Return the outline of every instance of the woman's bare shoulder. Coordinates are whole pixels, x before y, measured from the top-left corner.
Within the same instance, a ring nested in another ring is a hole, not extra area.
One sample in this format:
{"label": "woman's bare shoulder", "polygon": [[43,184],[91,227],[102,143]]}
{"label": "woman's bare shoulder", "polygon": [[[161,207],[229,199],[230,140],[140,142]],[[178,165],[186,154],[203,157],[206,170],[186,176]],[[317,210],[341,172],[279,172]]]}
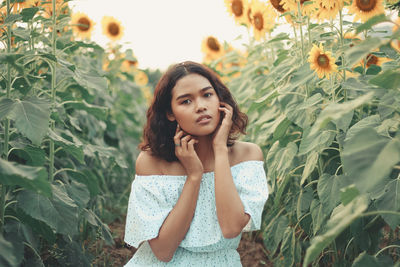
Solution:
{"label": "woman's bare shoulder", "polygon": [[160,166],[163,160],[159,158],[154,156],[150,151],[141,151],[138,156],[136,160],[135,170],[137,175],[148,175],[161,174],[161,170]]}
{"label": "woman's bare shoulder", "polygon": [[254,160],[263,161],[264,159],[263,153],[261,149],[257,144],[249,142],[237,141],[236,141],[234,146],[233,147],[233,151],[234,161],[238,163],[244,161],[249,161]]}

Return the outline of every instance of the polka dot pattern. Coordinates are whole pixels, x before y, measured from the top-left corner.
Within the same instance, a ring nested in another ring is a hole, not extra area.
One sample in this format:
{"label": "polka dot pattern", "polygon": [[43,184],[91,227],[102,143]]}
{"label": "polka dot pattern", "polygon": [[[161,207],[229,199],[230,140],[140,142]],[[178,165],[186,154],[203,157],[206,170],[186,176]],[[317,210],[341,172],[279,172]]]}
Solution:
{"label": "polka dot pattern", "polygon": [[[139,248],[131,260],[124,266],[241,266],[239,255],[236,250],[239,244],[241,235],[231,239],[224,238],[218,223],[216,211],[214,173],[208,172],[203,174],[195,213],[190,227],[185,237],[176,251],[172,260],[167,263],[159,261],[155,256],[147,242],[142,242],[156,237],[163,222],[176,203],[182,191],[187,176],[159,175],[148,175],[144,176],[136,175],[132,185],[128,206],[125,233],[125,242],[130,245]],[[246,213],[252,217],[243,231],[252,231],[260,229],[261,223],[261,216],[264,205],[268,197],[267,181],[262,161],[244,161],[231,167],[232,176]]]}

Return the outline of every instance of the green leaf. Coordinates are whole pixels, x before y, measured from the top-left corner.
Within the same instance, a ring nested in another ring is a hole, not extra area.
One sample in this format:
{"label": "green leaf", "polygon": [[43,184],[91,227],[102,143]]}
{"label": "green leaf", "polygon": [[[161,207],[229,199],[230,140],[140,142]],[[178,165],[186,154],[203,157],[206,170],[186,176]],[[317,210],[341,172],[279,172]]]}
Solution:
{"label": "green leaf", "polygon": [[281,121],[275,130],[273,134],[274,141],[275,140],[279,140],[285,133],[288,128],[291,124],[291,121],[286,118],[282,121]]}
{"label": "green leaf", "polygon": [[310,210],[310,206],[313,199],[313,189],[309,186],[301,189],[300,192],[297,203],[296,216],[297,214],[297,220],[300,220],[303,215]]}
{"label": "green leaf", "polygon": [[334,137],[334,133],[333,132],[329,130],[325,130],[321,132],[317,132],[313,134],[311,132],[312,128],[307,128],[309,129],[304,130],[302,139],[299,148],[299,155],[303,155],[310,152],[311,151],[316,151],[319,153],[326,148],[329,147],[332,142]]}
{"label": "green leaf", "polygon": [[[376,202],[377,207],[380,208],[377,210],[388,210],[398,212],[400,212],[400,179],[398,178],[388,183],[385,187],[385,193]],[[400,225],[400,216],[392,214],[382,213],[381,215],[383,218],[394,231],[396,227]]]}
{"label": "green leaf", "polygon": [[290,227],[287,227],[284,232],[284,236],[282,242],[281,249],[279,257],[279,266],[285,266],[291,267],[289,266],[294,266],[296,262],[295,263],[296,254],[295,256],[296,250],[296,242],[295,229]]}
{"label": "green leaf", "polygon": [[110,230],[107,224],[103,223],[99,217],[91,210],[84,209],[84,215],[88,222],[94,226],[95,226],[99,227],[101,234],[102,239],[106,241],[107,244],[111,246],[114,245],[114,240]]}
{"label": "green leaf", "polygon": [[275,143],[271,148],[267,156],[267,163],[268,169],[271,174],[273,173],[276,174],[280,174],[284,172],[291,167],[292,162],[297,152],[297,146],[292,142],[288,143],[286,147],[281,147],[279,146],[279,142],[275,142]]}
{"label": "green leaf", "polygon": [[77,69],[75,72],[74,78],[76,82],[80,85],[85,88],[91,88],[101,92],[104,93],[107,91],[108,87],[107,83],[107,79],[104,77],[98,76],[94,76],[90,74],[84,73],[81,71]]}
{"label": "green leaf", "polygon": [[75,142],[71,142],[49,129],[48,134],[49,138],[53,140],[57,145],[62,147],[65,151],[71,155],[81,163],[84,164],[84,160],[83,145],[75,136],[74,141]]}
{"label": "green leaf", "polygon": [[24,191],[18,194],[18,206],[27,214],[36,219],[44,222],[47,224],[58,233],[69,235],[75,235],[78,231],[78,208],[74,201],[69,197],[63,185],[52,185],[53,195],[50,199],[41,195],[28,191]]}
{"label": "green leaf", "polygon": [[108,112],[108,108],[106,107],[98,106],[87,103],[85,100],[81,100],[83,101],[68,101],[67,107],[72,107],[76,109],[85,110],[89,113],[93,115],[97,118],[101,120],[105,120],[107,117]]}
{"label": "green leaf", "polygon": [[325,107],[321,112],[312,128],[311,134],[316,133],[319,129],[323,128],[332,120],[338,121],[349,115],[348,114],[352,111],[361,105],[371,100],[375,92],[370,92],[353,100],[342,103],[332,103]]}
{"label": "green leaf", "polygon": [[354,184],[353,184],[341,189],[340,196],[341,201],[344,206],[345,206],[358,196],[360,194],[358,190],[355,186]]}
{"label": "green leaf", "polygon": [[393,167],[400,161],[400,141],[397,139],[390,139],[377,134],[375,130],[370,128],[365,128],[346,142],[341,156],[344,170],[353,181],[360,192],[371,192],[377,184],[378,184],[391,172]]}
{"label": "green leaf", "polygon": [[312,221],[313,229],[313,234],[315,235],[323,226],[324,222],[325,222],[328,215],[323,208],[323,207],[318,199],[313,199],[311,202],[310,208]]}
{"label": "green leaf", "polygon": [[339,205],[339,206],[335,208],[330,219],[328,221],[326,225],[326,231],[322,234],[314,237],[311,241],[311,245],[307,248],[306,253],[303,264],[303,266],[306,266],[316,259],[319,254],[344,230],[356,219],[360,217],[367,208],[368,206],[368,201],[366,197],[360,196],[354,200],[346,206]]}
{"label": "green leaf", "polygon": [[345,141],[346,142],[350,139],[351,139],[364,129],[367,128],[373,128],[379,125],[380,125],[381,121],[380,120],[379,115],[374,115],[366,117],[359,121],[355,124],[347,131]]}
{"label": "green leaf", "polygon": [[21,262],[23,259],[23,248],[21,249],[18,248],[13,246],[13,243],[9,242],[10,241],[5,240],[2,234],[0,234],[0,266],[7,267],[14,267],[19,266]]}
{"label": "green leaf", "polygon": [[3,24],[5,26],[10,25],[10,26],[16,22],[17,21],[21,19],[23,17],[19,14],[9,14],[5,19],[2,26],[3,28]]}
{"label": "green leaf", "polygon": [[301,180],[300,185],[302,185],[313,171],[317,165],[319,156],[319,153],[316,151],[312,151],[307,157],[307,158],[303,171]]}
{"label": "green leaf", "polygon": [[352,267],[378,267],[382,266],[383,267],[379,262],[377,258],[373,256],[369,255],[364,251],[365,252],[360,253],[356,259],[354,261],[352,265]]}
{"label": "green leaf", "polygon": [[340,198],[340,190],[343,186],[342,176],[330,175],[325,173],[319,178],[317,188],[317,192],[325,213],[329,213],[336,207],[339,202]]}
{"label": "green leaf", "polygon": [[289,221],[287,217],[288,216],[283,215],[274,218],[270,221],[268,226],[267,226],[266,230],[263,234],[263,241],[266,248],[274,254],[276,250],[281,242],[283,238],[284,230],[288,227]]}
{"label": "green leaf", "polygon": [[47,173],[44,167],[35,167],[27,166],[15,163],[0,159],[0,183],[6,185],[17,185],[22,187],[36,192],[43,195],[47,196],[51,196],[51,189],[50,185],[47,180]]}
{"label": "green leaf", "polygon": [[9,112],[9,117],[15,121],[16,126],[19,131],[31,140],[34,144],[39,145],[47,132],[48,131],[50,115],[50,102],[36,98],[30,98],[25,100],[17,100],[14,104],[14,108]]}
{"label": "green leaf", "polygon": [[66,184],[65,187],[67,191],[69,196],[71,196],[71,197],[80,208],[85,208],[90,199],[90,194],[85,184],[79,183],[73,180],[72,181],[70,185]]}
{"label": "green leaf", "polygon": [[1,120],[8,115],[11,110],[13,109],[14,105],[15,102],[11,99],[7,98],[2,98],[0,101],[0,120]]}
{"label": "green leaf", "polygon": [[381,14],[374,16],[366,21],[366,22],[362,24],[356,28],[356,35],[360,33],[361,32],[371,29],[374,25],[384,22],[391,22],[391,20],[384,15],[386,14]]}
{"label": "green leaf", "polygon": [[24,22],[27,22],[31,20],[38,11],[40,9],[37,7],[31,7],[29,8],[24,8],[20,13]]}
{"label": "green leaf", "polygon": [[372,51],[376,49],[382,45],[384,43],[381,38],[377,37],[372,37],[374,38],[369,38],[345,51],[346,64],[351,68],[352,67],[366,57]]}
{"label": "green leaf", "polygon": [[396,89],[400,88],[400,69],[394,70],[389,69],[369,80],[369,83],[388,89]]}
{"label": "green leaf", "polygon": [[73,170],[66,170],[67,174],[70,178],[86,185],[92,197],[98,194],[99,194],[100,190],[99,183],[98,185],[98,180],[89,172]]}

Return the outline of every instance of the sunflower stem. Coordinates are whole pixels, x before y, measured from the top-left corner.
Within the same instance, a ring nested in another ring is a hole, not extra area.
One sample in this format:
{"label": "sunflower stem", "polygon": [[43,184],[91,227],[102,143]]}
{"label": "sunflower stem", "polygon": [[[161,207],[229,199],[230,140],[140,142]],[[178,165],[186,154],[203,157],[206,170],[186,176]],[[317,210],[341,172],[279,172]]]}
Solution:
{"label": "sunflower stem", "polygon": [[[56,56],[56,41],[57,27],[56,29],[57,24],[56,9],[56,0],[52,0],[52,53],[55,58]],[[52,75],[51,82],[51,99],[52,107],[51,112],[52,112],[55,106],[56,86],[56,63],[52,61],[51,66],[51,71]],[[53,181],[54,167],[54,142],[51,138],[49,141],[49,181]],[[53,120],[52,120],[50,124],[51,131],[55,129],[55,124]]]}
{"label": "sunflower stem", "polygon": [[307,16],[307,23],[308,37],[309,41],[308,39],[309,47],[313,46],[312,45],[311,33],[310,24],[310,18],[311,17]]}
{"label": "sunflower stem", "polygon": [[297,1],[298,11],[298,16],[300,32],[301,46],[301,52],[302,64],[304,64],[304,40],[302,26],[303,25],[302,20],[301,6],[300,1]]}
{"label": "sunflower stem", "polygon": [[[340,38],[342,51],[341,52],[341,61],[343,73],[343,81],[347,80],[346,79],[345,59],[344,52],[344,41],[343,24],[343,19],[342,8],[339,12],[340,24]],[[344,99],[345,103],[347,100],[347,91],[344,87],[343,91]]]}
{"label": "sunflower stem", "polygon": [[[7,189],[6,185],[2,184],[1,186],[0,207],[0,234],[4,233],[3,232],[4,221],[5,205]],[[3,157],[6,161],[8,159],[9,141],[9,132],[10,122],[7,117],[4,121],[4,144]],[[9,62],[7,62],[7,66],[6,89],[6,97],[10,99],[11,87],[11,66]],[[11,29],[11,25],[8,24],[6,28],[7,40],[7,53],[10,54],[11,52],[11,37],[12,33]],[[6,0],[6,12],[8,18],[10,15],[10,0]]]}

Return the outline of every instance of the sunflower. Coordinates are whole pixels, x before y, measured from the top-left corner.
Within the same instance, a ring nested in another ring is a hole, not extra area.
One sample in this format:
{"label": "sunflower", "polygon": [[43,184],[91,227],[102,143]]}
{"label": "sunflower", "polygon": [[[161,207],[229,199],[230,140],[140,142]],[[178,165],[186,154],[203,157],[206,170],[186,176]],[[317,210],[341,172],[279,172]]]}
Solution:
{"label": "sunflower", "polygon": [[314,1],[310,0],[282,0],[283,7],[284,9],[293,12],[297,17],[298,15],[298,1],[300,1],[300,6],[302,13],[303,16],[307,16],[316,11],[316,5]]}
{"label": "sunflower", "polygon": [[205,56],[205,62],[209,62],[218,58],[222,56],[224,52],[222,46],[216,38],[212,36],[207,36],[209,37],[204,38],[201,45],[201,49]]}
{"label": "sunflower", "polygon": [[235,20],[239,25],[243,24],[247,26],[249,26],[250,25],[248,20],[249,4],[247,0],[224,0],[225,4],[230,15],[234,16]]}
{"label": "sunflower", "polygon": [[76,12],[78,13],[74,13],[71,17],[71,21],[73,32],[79,37],[83,39],[90,39],[92,31],[93,31],[95,23],[85,14],[84,13]]}
{"label": "sunflower", "polygon": [[7,15],[6,6],[2,7],[1,6],[0,11],[0,37],[4,34],[2,33],[6,31],[5,30],[3,26],[4,26],[3,24],[5,19]]}
{"label": "sunflower", "polygon": [[355,14],[354,21],[357,21],[361,19],[362,23],[366,21],[374,16],[384,13],[384,9],[383,0],[353,0],[352,4],[349,7],[349,14]]}
{"label": "sunflower", "polygon": [[368,68],[372,65],[382,66],[382,64],[386,62],[391,61],[391,59],[383,57],[377,57],[376,55],[372,54],[368,54],[366,60],[366,67]]}
{"label": "sunflower", "polygon": [[148,82],[148,77],[144,71],[138,70],[137,70],[134,75],[134,79],[136,84],[143,86],[147,84]]}
{"label": "sunflower", "polygon": [[319,21],[328,20],[334,19],[342,8],[343,8],[343,0],[316,0],[315,5],[317,9],[317,11],[313,14],[311,14],[313,18],[314,18]]}
{"label": "sunflower", "polygon": [[254,36],[257,41],[258,41],[265,38],[266,32],[271,32],[275,25],[275,22],[276,14],[265,4],[258,0],[255,0],[252,5],[252,11],[251,16],[252,20],[252,24],[254,31]]}
{"label": "sunflower", "polygon": [[13,0],[15,1],[10,1],[12,5],[13,9],[14,12],[17,13],[21,11],[22,9],[27,8],[31,5],[30,4],[31,0]]}
{"label": "sunflower", "polygon": [[335,60],[336,59],[331,56],[331,52],[326,51],[325,52],[322,44],[321,43],[319,47],[313,43],[313,47],[309,53],[309,57],[308,61],[310,64],[310,68],[314,70],[317,74],[319,78],[323,78],[325,76],[329,79],[331,74],[338,71],[337,70],[337,65],[335,64]]}
{"label": "sunflower", "polygon": [[104,34],[113,41],[116,41],[121,39],[123,35],[123,28],[120,22],[113,17],[109,16],[104,16],[102,19],[101,24],[102,22],[103,34]]}

